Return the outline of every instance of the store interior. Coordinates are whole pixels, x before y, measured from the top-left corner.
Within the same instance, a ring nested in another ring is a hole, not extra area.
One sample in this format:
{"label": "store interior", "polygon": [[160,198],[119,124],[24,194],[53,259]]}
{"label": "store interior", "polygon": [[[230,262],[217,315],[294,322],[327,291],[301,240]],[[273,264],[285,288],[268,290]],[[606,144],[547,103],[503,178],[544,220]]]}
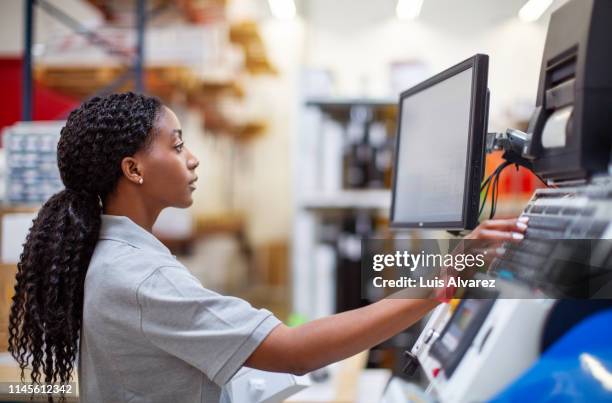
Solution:
{"label": "store interior", "polygon": [[[62,125],[71,110],[94,95],[125,91],[143,92],[158,97],[179,116],[185,143],[200,162],[193,205],[187,209],[168,208],[161,213],[153,232],[208,289],[245,299],[254,306],[268,309],[290,327],[372,303],[362,294],[359,279],[363,238],[403,237],[412,240],[455,237],[443,229],[391,229],[389,216],[395,161],[399,94],[415,85],[476,54],[488,54],[488,132],[504,132],[508,127],[526,132],[535,107],[549,23],[552,14],[568,1],[484,0],[128,0],[13,0],[0,2],[0,86],[5,94],[0,101],[0,130],[3,134],[0,155],[1,242],[0,335],[0,383],[12,382],[17,370],[7,350],[8,315],[21,248],[31,223],[42,203],[64,185],[54,172],[55,146]],[[406,372],[407,354],[427,327],[425,319],[381,345],[312,375],[309,386],[286,400],[290,402],[384,402],[408,401],[394,394],[389,381],[398,377],[406,388],[401,396],[428,395],[407,385],[425,385],[429,377],[418,371]],[[535,192],[548,186],[526,167],[502,171],[495,192],[497,203],[495,218],[514,218],[522,213]],[[13,171],[28,168],[27,152],[38,154],[36,178],[16,177]],[[503,150],[487,154],[483,178],[490,176],[503,160]],[[442,391],[430,401],[465,401]],[[17,138],[31,138],[31,150],[26,139],[25,152]],[[480,217],[489,218],[491,207],[486,205]]]}

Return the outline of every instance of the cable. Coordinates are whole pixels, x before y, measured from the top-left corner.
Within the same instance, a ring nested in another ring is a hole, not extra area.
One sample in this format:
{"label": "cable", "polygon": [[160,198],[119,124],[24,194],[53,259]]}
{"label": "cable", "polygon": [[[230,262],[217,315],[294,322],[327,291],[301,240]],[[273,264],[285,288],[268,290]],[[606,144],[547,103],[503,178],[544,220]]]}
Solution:
{"label": "cable", "polygon": [[488,190],[487,188],[485,195],[484,193],[484,197],[482,201],[479,209],[478,216],[479,217],[481,216],[483,211],[486,204],[487,198]]}
{"label": "cable", "polygon": [[[505,168],[514,164],[517,170],[521,167],[516,163],[505,161],[500,164],[482,184],[480,190],[485,192],[479,211],[478,216],[481,216],[487,203],[489,196],[489,192],[491,193],[491,197],[489,219],[491,219],[495,216],[499,199],[499,185],[501,174]],[[530,170],[545,186],[550,187],[550,185],[539,175],[530,169]]]}
{"label": "cable", "polygon": [[482,184],[480,190],[482,191],[484,188],[490,181],[493,175],[492,173]]}
{"label": "cable", "polygon": [[[501,174],[504,169],[513,164],[506,161],[498,168],[496,176],[494,180],[492,194],[492,201],[491,205],[490,220],[495,216],[496,210],[499,197],[499,181]],[[518,169],[518,165],[517,166]]]}
{"label": "cable", "polygon": [[553,185],[551,185],[547,182],[539,175],[532,170],[531,172],[547,187],[557,187]]}
{"label": "cable", "polygon": [[503,164],[499,166],[501,167],[497,170],[497,173],[493,181],[491,205],[489,219],[492,219],[495,215],[498,198],[499,181],[500,175],[503,170],[507,165]]}
{"label": "cable", "polygon": [[510,163],[504,162],[498,166],[492,174],[485,180],[481,186],[481,192],[485,190],[484,198],[481,206],[479,210],[479,217],[484,210],[484,208],[488,199],[488,195],[490,190],[491,190],[491,186],[494,182],[494,178],[496,178],[500,171],[504,168]]}
{"label": "cable", "polygon": [[512,164],[509,163],[505,163],[500,166],[500,168],[496,176],[495,181],[493,185],[493,191],[492,189],[493,194],[491,212],[491,219],[493,218],[496,212],[497,205],[499,198],[499,182],[502,171],[508,166]]}
{"label": "cable", "polygon": [[481,188],[481,193],[484,189],[485,192],[483,200],[479,210],[479,216],[482,215],[488,199],[489,192],[491,192],[491,208],[489,216],[490,220],[494,217],[499,196],[499,179],[502,171],[507,167],[514,164],[505,160],[503,163],[499,165],[491,175],[482,183]]}
{"label": "cable", "polygon": [[495,215],[499,198],[499,182],[501,174],[502,170],[504,169],[501,169],[498,174],[495,181],[494,186],[493,193],[494,191],[494,201],[492,207],[491,217],[492,219]]}
{"label": "cable", "polygon": [[490,189],[491,181],[495,173],[494,171],[483,183],[481,186],[481,193],[486,188],[481,206],[479,210],[478,217],[479,215],[479,218],[483,211],[486,204],[488,198],[488,194]]}
{"label": "cable", "polygon": [[496,189],[498,177],[497,173],[499,172],[499,168],[496,172],[496,175],[492,182],[493,183],[491,193],[491,202],[489,214],[489,219],[492,219],[494,215],[494,210],[496,193]]}
{"label": "cable", "polygon": [[487,179],[482,185],[481,187],[481,191],[482,193],[483,188],[485,192],[483,201],[481,207],[479,211],[479,216],[481,215],[485,208],[491,186],[493,182],[493,179],[497,173],[497,172],[499,168],[498,166],[495,170]]}
{"label": "cable", "polygon": [[491,198],[491,203],[489,215],[489,219],[492,219],[494,215],[494,211],[496,203],[496,198],[497,194],[496,190],[498,185],[499,175],[502,169],[504,168],[505,162],[504,162],[497,168],[495,172],[495,176],[492,181]]}

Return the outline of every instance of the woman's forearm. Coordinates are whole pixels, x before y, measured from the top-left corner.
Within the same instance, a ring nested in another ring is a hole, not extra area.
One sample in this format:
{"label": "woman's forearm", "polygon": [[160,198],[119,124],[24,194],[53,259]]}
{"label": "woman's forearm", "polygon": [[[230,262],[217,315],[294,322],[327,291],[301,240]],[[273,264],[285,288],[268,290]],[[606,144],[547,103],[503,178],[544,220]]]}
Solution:
{"label": "woman's forearm", "polygon": [[374,346],[390,338],[416,322],[437,304],[436,300],[404,299],[386,299],[365,307],[337,314],[316,320],[294,328],[281,325],[274,329],[247,361],[245,365],[264,370],[302,374],[349,357]]}
{"label": "woman's forearm", "polygon": [[430,300],[386,299],[362,308],[341,313],[305,324],[292,330],[298,352],[302,356],[306,372],[310,371],[351,356],[370,348],[390,338],[415,323],[430,310],[436,306],[437,302]]}

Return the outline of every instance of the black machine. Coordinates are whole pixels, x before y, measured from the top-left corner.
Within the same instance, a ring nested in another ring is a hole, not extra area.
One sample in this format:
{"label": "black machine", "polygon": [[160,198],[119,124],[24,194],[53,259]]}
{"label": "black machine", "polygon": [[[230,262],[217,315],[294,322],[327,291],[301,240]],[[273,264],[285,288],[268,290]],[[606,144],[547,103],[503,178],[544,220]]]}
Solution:
{"label": "black machine", "polygon": [[535,111],[529,125],[528,132],[532,138],[525,150],[525,156],[533,162],[535,171],[544,178],[558,180],[587,178],[594,174],[607,172],[612,144],[612,47],[609,42],[612,37],[612,0],[581,0],[569,2],[552,14],[546,40],[542,63]]}
{"label": "black machine", "polygon": [[456,65],[400,94],[392,203],[390,215],[392,228],[440,228],[457,230],[474,228],[478,222],[480,186],[484,169],[484,146],[488,117],[488,91],[487,86],[488,56],[479,54]]}
{"label": "black machine", "polygon": [[[494,173],[498,175],[504,167],[514,164],[523,166],[531,170],[542,179],[561,184],[579,180],[587,183],[592,177],[608,174],[612,149],[612,77],[610,70],[612,64],[612,48],[609,44],[609,39],[612,35],[612,2],[607,0],[569,1],[552,14],[545,43],[535,110],[526,133],[510,128],[504,133],[488,133],[485,151],[504,150],[505,163]],[[491,218],[495,212],[495,200],[492,200]],[[487,182],[495,183],[490,177]]]}
{"label": "black machine", "polygon": [[612,33],[612,0],[575,0],[567,3],[552,14],[544,51],[536,107],[527,134],[511,129],[504,133],[488,137],[487,149],[504,149],[507,161],[528,167],[541,176],[557,184],[558,188],[541,189],[536,192],[522,214],[531,217],[525,241],[517,245],[509,245],[506,255],[492,265],[493,271],[530,284],[557,298],[612,298],[612,291],[608,288],[612,275],[612,240],[605,240],[612,236],[612,180],[608,174],[612,141],[612,49],[609,43]]}
{"label": "black machine", "polygon": [[540,291],[551,298],[598,299],[609,299],[612,303],[612,238],[612,182],[609,177],[594,178],[588,185],[566,186],[559,188],[538,189],[522,213],[529,218],[529,225],[523,241],[517,244],[505,244],[506,253],[492,263],[489,272],[497,277],[508,279]]}

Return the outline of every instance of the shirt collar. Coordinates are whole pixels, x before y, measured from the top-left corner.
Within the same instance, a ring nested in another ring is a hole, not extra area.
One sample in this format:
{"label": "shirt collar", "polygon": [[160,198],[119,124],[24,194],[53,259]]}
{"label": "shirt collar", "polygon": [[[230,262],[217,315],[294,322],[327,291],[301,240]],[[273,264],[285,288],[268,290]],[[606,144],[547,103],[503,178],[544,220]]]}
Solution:
{"label": "shirt collar", "polygon": [[131,245],[136,248],[170,255],[172,256],[168,248],[151,233],[132,221],[131,219],[125,216],[107,215],[102,213],[101,218],[101,225],[99,239],[105,239],[114,240]]}

